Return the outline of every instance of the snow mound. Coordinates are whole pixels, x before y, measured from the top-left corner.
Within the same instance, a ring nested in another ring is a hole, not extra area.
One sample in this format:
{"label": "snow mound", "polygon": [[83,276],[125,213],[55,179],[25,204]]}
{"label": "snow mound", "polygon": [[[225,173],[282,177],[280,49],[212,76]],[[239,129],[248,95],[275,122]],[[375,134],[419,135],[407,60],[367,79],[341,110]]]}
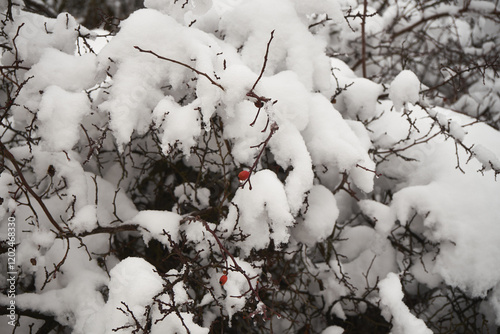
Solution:
{"label": "snow mound", "polygon": [[395,109],[398,111],[400,111],[406,103],[410,103],[414,104],[419,101],[420,82],[417,76],[411,71],[407,70],[403,70],[394,78],[390,86],[389,91],[389,98],[393,101]]}
{"label": "snow mound", "polygon": [[383,314],[387,321],[390,321],[392,315],[392,321],[393,327],[390,333],[397,334],[432,334],[432,331],[425,325],[424,321],[415,317],[409,310],[402,300],[404,296],[402,290],[402,286],[397,274],[393,273],[389,273],[386,278],[380,281],[379,286],[379,291],[381,304],[386,308],[386,312]]}

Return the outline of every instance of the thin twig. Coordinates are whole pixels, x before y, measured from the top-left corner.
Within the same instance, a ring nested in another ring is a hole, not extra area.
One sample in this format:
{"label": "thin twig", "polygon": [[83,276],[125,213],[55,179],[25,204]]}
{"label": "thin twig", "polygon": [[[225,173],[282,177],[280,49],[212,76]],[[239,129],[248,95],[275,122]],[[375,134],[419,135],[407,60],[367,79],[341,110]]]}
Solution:
{"label": "thin twig", "polygon": [[377,178],[383,175],[382,173],[377,173],[376,170],[373,170],[358,164],[356,164],[356,167],[372,173],[375,174],[375,175]]}
{"label": "thin twig", "polygon": [[252,190],[252,187],[250,179],[252,174],[256,168],[260,159],[272,137],[279,128],[277,124],[273,122],[271,125],[270,133],[266,139],[258,145],[252,146],[252,148],[256,148],[262,146],[262,147],[253,164],[249,171],[249,177],[240,185],[243,189],[247,182],[248,184],[249,182],[249,189]]}
{"label": "thin twig", "polygon": [[28,183],[24,176],[22,171],[15,158],[10,151],[6,148],[4,144],[0,142],[0,148],[2,153],[6,158],[10,160],[17,172],[22,184],[26,190],[30,193],[39,204],[42,209],[49,220],[56,229],[62,234],[64,233],[63,229],[59,225],[52,216],[48,209],[45,205],[43,201],[36,193]]}
{"label": "thin twig", "polygon": [[267,64],[270,46],[271,43],[274,37],[274,33],[275,31],[274,29],[271,33],[271,36],[267,44],[266,52],[264,58],[264,62],[260,73],[259,76],[254,84],[251,89],[250,92],[254,92],[253,91],[258,83],[262,77],[265,70]]}
{"label": "thin twig", "polygon": [[195,219],[201,222],[207,231],[212,234],[225,258],[228,255],[233,263],[234,269],[242,274],[246,279],[249,286],[249,291],[251,291],[255,297],[263,306],[264,310],[268,310],[277,315],[281,317],[279,313],[272,308],[268,307],[263,301],[259,295],[258,291],[254,288],[251,281],[253,279],[248,276],[243,268],[239,265],[234,257],[228,249],[224,246],[214,230],[212,230],[206,221],[197,217]]}
{"label": "thin twig", "polygon": [[12,7],[13,5],[12,0],[8,0],[7,17],[10,21],[14,21],[12,11]]}
{"label": "thin twig", "polygon": [[182,62],[159,55],[153,51],[149,50],[145,50],[137,46],[133,47],[143,53],[148,53],[153,55],[160,59],[172,62],[179,65],[183,66],[206,78],[214,85],[218,87],[223,91],[225,91],[225,89],[218,83],[207,74],[198,70],[191,66]]}
{"label": "thin twig", "polygon": [[362,72],[363,78],[367,78],[366,61],[366,29],[365,29],[367,13],[367,0],[364,0],[363,7],[363,13],[361,25],[362,50],[361,52]]}

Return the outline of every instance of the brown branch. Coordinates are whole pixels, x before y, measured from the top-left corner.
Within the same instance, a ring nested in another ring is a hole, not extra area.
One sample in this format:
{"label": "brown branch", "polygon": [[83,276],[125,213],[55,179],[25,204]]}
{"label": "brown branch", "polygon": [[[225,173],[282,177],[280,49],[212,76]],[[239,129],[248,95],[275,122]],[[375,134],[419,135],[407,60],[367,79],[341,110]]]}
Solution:
{"label": "brown branch", "polygon": [[[104,233],[113,234],[119,232],[128,232],[139,231],[140,227],[138,225],[134,224],[120,224],[122,225],[112,226],[102,227],[100,226],[90,231],[86,231],[78,234],[78,237],[82,237]],[[67,232],[60,237],[73,237],[76,235],[72,232]]]}
{"label": "brown branch", "polygon": [[367,78],[366,61],[366,32],[365,25],[366,27],[367,7],[367,0],[364,0],[363,7],[363,13],[361,25],[361,36],[362,48],[361,53],[362,72],[363,78]]}
{"label": "brown branch", "polygon": [[[449,12],[441,12],[443,13],[438,13],[430,16],[421,18],[420,20],[411,25],[396,32],[392,34],[392,38],[394,39],[394,38],[411,31],[416,28],[416,27],[425,23],[429,21],[448,16],[454,16],[456,15]],[[462,13],[465,9],[461,9],[458,13]]]}
{"label": "brown branch", "polygon": [[327,16],[329,15],[326,15],[326,18],[320,21],[313,24],[310,24],[308,27],[308,29],[310,29],[316,26],[321,25],[331,20],[333,20]]}
{"label": "brown branch", "polygon": [[254,92],[253,91],[258,83],[262,77],[265,70],[267,64],[270,46],[271,43],[274,37],[274,33],[275,31],[274,29],[271,33],[271,36],[267,44],[266,52],[264,58],[264,62],[260,73],[259,76],[254,84],[251,89],[250,92]]}
{"label": "brown branch", "polygon": [[65,262],[69,253],[70,247],[70,239],[66,237],[67,244],[68,244],[64,255],[60,262],[56,265],[54,262],[54,267],[53,271],[49,272],[48,272],[46,268],[45,269],[46,278],[41,288],[42,291],[48,283],[54,278],[56,278],[57,273],[61,270],[60,269]]}
{"label": "brown branch", "polygon": [[14,21],[12,11],[12,7],[13,5],[12,0],[8,0],[7,3],[8,1],[7,12],[7,17],[10,21]]}
{"label": "brown branch", "polygon": [[30,68],[28,67],[17,65],[10,65],[8,66],[0,66],[0,70],[7,69],[17,69],[30,70]]}
{"label": "brown branch", "polygon": [[6,158],[10,160],[17,172],[22,184],[28,193],[29,192],[38,203],[53,226],[62,234],[64,233],[63,229],[59,225],[52,216],[48,209],[41,198],[40,198],[28,183],[24,176],[22,171],[14,156],[12,154],[5,146],[1,141],[0,143],[0,148],[2,153]]}
{"label": "brown branch", "polygon": [[[483,64],[465,68],[466,69],[457,69],[449,68],[449,69],[448,72],[454,72],[454,74],[450,75],[450,77],[444,81],[434,86],[423,90],[418,93],[423,94],[437,89],[455,80],[465,73],[471,72],[477,70],[478,70],[480,73],[482,69],[484,71],[489,68],[495,67],[498,59],[497,57],[491,64]],[[448,69],[448,68],[444,67],[441,69]]]}
{"label": "brown branch", "polygon": [[195,68],[189,65],[182,62],[159,55],[153,51],[149,50],[145,50],[137,46],[133,47],[143,53],[148,53],[153,55],[160,59],[172,62],[179,65],[183,66],[208,79],[212,84],[218,87],[223,91],[225,91],[225,89],[218,83],[207,74],[198,70]]}
{"label": "brown branch", "polygon": [[334,189],[333,194],[335,194],[339,191],[342,190],[346,191],[349,195],[357,201],[359,202],[360,200],[355,191],[351,188],[351,184],[348,180],[349,176],[347,172],[342,172],[342,179],[340,183],[337,187],[338,188]]}
{"label": "brown branch", "polygon": [[277,124],[272,122],[270,132],[268,136],[264,141],[259,144],[255,146],[252,146],[252,148],[256,148],[262,146],[262,147],[254,162],[249,171],[249,176],[241,185],[242,189],[246,184],[247,183],[249,183],[249,189],[251,190],[252,188],[250,179],[252,174],[257,166],[259,161],[269,142],[274,134],[279,128]]}
{"label": "brown branch", "polygon": [[234,269],[242,274],[246,279],[249,286],[249,290],[247,292],[251,291],[257,300],[264,305],[264,310],[268,310],[280,317],[282,316],[279,313],[273,309],[268,307],[263,301],[260,297],[257,290],[253,286],[251,282],[251,278],[247,275],[244,269],[239,265],[234,257],[228,249],[224,246],[214,230],[211,229],[207,222],[197,217],[193,219],[200,221],[204,226],[207,231],[212,234],[218,245],[224,257],[229,256],[229,257],[233,263]]}
{"label": "brown branch", "polygon": [[356,167],[372,173],[375,174],[375,175],[377,178],[383,175],[382,173],[377,173],[376,170],[373,170],[358,164],[356,164]]}

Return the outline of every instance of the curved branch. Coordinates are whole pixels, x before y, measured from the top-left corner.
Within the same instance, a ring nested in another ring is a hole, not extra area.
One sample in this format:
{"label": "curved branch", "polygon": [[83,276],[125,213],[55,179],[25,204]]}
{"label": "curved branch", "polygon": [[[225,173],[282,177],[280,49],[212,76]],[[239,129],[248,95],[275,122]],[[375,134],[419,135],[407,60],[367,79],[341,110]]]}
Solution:
{"label": "curved branch", "polygon": [[264,58],[264,62],[259,75],[257,79],[251,89],[250,92],[253,92],[256,86],[262,77],[265,70],[267,64],[270,47],[270,45],[274,37],[274,34],[275,30],[272,30],[270,38],[267,44],[266,51]]}
{"label": "curved branch", "polygon": [[179,65],[183,66],[206,78],[214,85],[218,87],[223,91],[225,91],[225,89],[218,83],[214,80],[207,74],[198,70],[191,66],[182,62],[159,55],[153,51],[151,50],[145,50],[137,46],[133,47],[143,53],[148,53],[153,55],[160,59],[172,62]]}
{"label": "curved branch", "polygon": [[63,230],[55,220],[46,206],[43,201],[27,182],[20,167],[15,158],[2,142],[0,142],[0,149],[3,156],[10,160],[17,172],[23,186],[33,197],[38,203],[53,226],[57,229],[59,233],[63,234],[64,232]]}

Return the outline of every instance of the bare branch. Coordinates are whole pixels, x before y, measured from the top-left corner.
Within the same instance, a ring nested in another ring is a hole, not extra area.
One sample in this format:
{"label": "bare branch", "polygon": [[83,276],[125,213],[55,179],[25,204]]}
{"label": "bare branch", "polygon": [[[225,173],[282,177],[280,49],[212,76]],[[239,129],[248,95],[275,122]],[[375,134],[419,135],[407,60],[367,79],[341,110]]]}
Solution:
{"label": "bare branch", "polygon": [[38,203],[53,226],[57,229],[59,233],[63,234],[64,232],[63,230],[55,220],[41,198],[40,198],[28,183],[25,178],[21,169],[12,153],[8,150],[4,144],[0,142],[0,147],[2,154],[10,160],[17,172],[18,176],[27,192],[29,192]]}
{"label": "bare branch", "polygon": [[218,83],[207,74],[198,70],[195,68],[189,65],[182,62],[159,55],[153,51],[151,50],[145,50],[141,48],[138,46],[134,46],[134,48],[144,53],[148,53],[153,55],[160,59],[172,62],[179,65],[183,66],[204,77],[208,79],[212,84],[218,87],[223,91],[225,91],[225,89]]}
{"label": "bare branch", "polygon": [[267,44],[266,51],[264,58],[264,62],[260,73],[259,76],[254,84],[251,89],[250,92],[253,92],[256,86],[262,77],[265,70],[267,64],[270,46],[271,43],[274,37],[274,33],[275,31],[274,29],[271,33],[271,36]]}

